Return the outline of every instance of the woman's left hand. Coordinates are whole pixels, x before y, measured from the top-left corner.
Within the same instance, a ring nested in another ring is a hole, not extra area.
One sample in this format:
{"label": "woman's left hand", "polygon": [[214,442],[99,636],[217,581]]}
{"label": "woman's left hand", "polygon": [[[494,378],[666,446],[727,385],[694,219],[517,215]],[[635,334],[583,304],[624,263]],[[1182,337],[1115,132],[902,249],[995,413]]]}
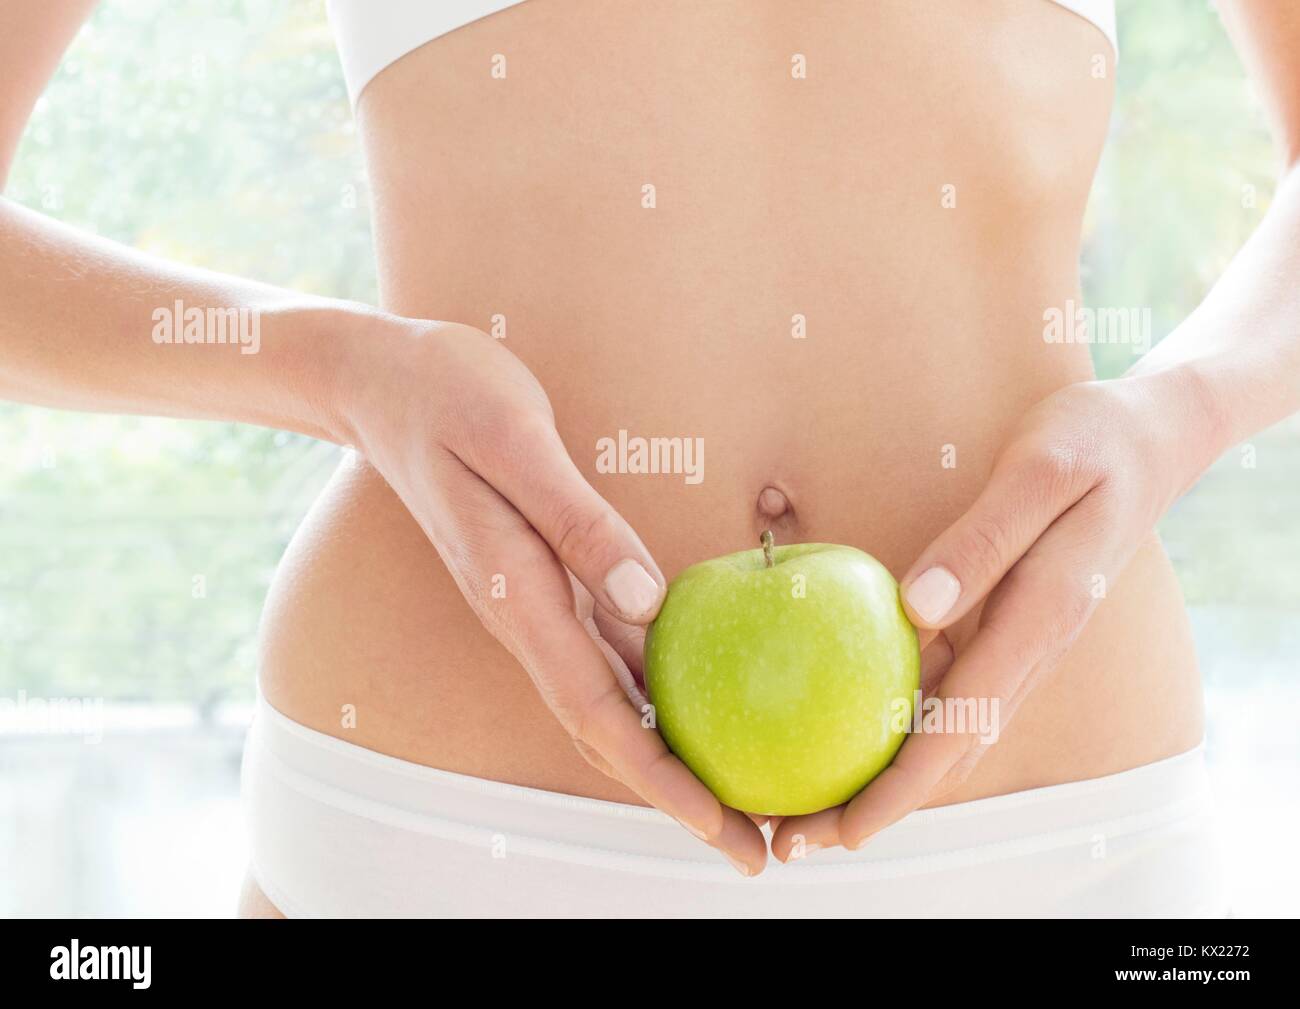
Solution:
{"label": "woman's left hand", "polygon": [[[982,603],[977,632],[955,658],[932,694],[939,698],[988,699],[1003,732],[1019,704],[1071,646],[1112,583],[1173,501],[1197,479],[1216,453],[1218,424],[1202,385],[1173,370],[1135,377],[1081,383],[1063,388],[1028,411],[997,456],[987,485],[971,507],[926,549],[900,583],[906,609],[925,642]],[[911,733],[889,767],[846,805],[782,821],[772,839],[772,851],[779,860],[835,844],[857,849],[877,832],[957,786],[969,775],[988,745],[974,732]]]}

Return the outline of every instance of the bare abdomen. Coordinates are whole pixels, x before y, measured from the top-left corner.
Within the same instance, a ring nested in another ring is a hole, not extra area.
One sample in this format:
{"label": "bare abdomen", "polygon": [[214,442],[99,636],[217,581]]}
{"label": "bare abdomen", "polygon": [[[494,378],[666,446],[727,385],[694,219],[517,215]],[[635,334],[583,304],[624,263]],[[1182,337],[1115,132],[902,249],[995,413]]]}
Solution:
{"label": "bare abdomen", "polygon": [[[1080,219],[1106,122],[1111,86],[1086,74],[1092,54],[1108,49],[1096,29],[1052,4],[1007,4],[929,24],[911,4],[832,4],[817,18],[784,4],[524,4],[435,41],[379,75],[362,100],[385,308],[504,330],[506,345],[531,367],[552,399],[561,433],[580,469],[636,528],[666,573],[757,542],[763,489],[778,488],[790,506],[775,530],[782,541],[841,541],[873,553],[897,575],[973,500],[1010,425],[1032,404],[1063,385],[1092,377],[1086,347],[1043,342],[1043,310],[1079,298],[1076,269]],[[579,758],[514,661],[478,625],[431,546],[379,477],[363,463],[337,476],[292,545],[272,591],[263,630],[262,686],[273,704],[311,726],[423,764],[538,787],[636,802]],[[1175,579],[1155,538],[1137,556],[1054,677],[1038,689],[956,799],[1108,773],[1190,748],[1200,737],[1199,683]],[[703,443],[702,475],[597,472],[598,441],[621,435]],[[506,80],[488,75],[492,53],[508,56]],[[791,77],[791,53],[807,56],[808,77]],[[341,706],[356,705],[357,728],[340,728]],[[953,633],[959,651],[973,628]]]}

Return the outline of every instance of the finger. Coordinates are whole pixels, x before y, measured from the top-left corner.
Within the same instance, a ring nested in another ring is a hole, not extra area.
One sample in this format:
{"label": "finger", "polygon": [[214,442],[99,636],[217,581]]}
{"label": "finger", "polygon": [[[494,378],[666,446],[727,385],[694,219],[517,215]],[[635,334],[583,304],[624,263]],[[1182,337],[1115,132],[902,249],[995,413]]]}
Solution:
{"label": "finger", "polygon": [[772,855],[783,863],[796,862],[824,848],[840,845],[840,819],[846,807],[838,806],[816,813],[786,818],[775,828],[771,842]]}
{"label": "finger", "polygon": [[562,682],[549,681],[541,692],[575,741],[595,751],[609,766],[614,776],[652,805],[675,818],[704,841],[719,848],[750,876],[762,871],[767,849],[761,833],[740,814],[725,808],[675,755],[671,754],[659,733],[643,724],[643,715],[630,704],[623,687],[614,682],[603,655],[593,640],[571,620],[557,622],[532,638],[533,663],[543,667],[550,662],[568,670]]}
{"label": "finger", "polygon": [[503,436],[511,440],[466,462],[521,513],[600,605],[627,622],[646,624],[657,614],[665,592],[665,579],[642,542],[626,521],[591,487],[573,462],[553,425],[529,417]]}
{"label": "finger", "polygon": [[931,632],[933,635],[928,645],[924,646],[920,654],[920,687],[923,696],[931,694],[949,670],[954,660],[954,651],[946,635],[942,632]]}
{"label": "finger", "polygon": [[643,688],[643,683],[639,681],[615,649],[601,635],[593,619],[588,618],[583,625],[588,634],[600,649],[625,695],[635,710],[645,715],[649,709],[649,700]]}
{"label": "finger", "polygon": [[[958,784],[1007,725],[1035,677],[1051,667],[1076,638],[1095,606],[1090,585],[1093,575],[1086,557],[1095,555],[1095,531],[1103,517],[1101,498],[1093,494],[1057,520],[989,596],[978,632],[945,676],[934,696],[940,700],[954,699],[964,711],[983,706],[992,716],[992,731],[985,736],[982,727],[944,725],[942,732],[911,733],[891,765],[849,804],[839,824],[844,845],[858,848],[869,836]],[[1114,558],[1103,557],[1100,567],[1111,570]]]}
{"label": "finger", "polygon": [[[575,613],[580,622],[600,648],[620,684],[636,709],[641,710],[648,702],[643,679],[640,674],[640,652],[623,642],[624,653],[608,639],[601,627],[602,619],[606,629],[616,635],[625,636],[632,631],[639,632],[643,641],[644,630],[634,625],[627,625],[610,616],[601,608],[594,606],[594,600],[586,589],[572,574],[566,570],[575,601]],[[637,668],[631,668],[623,653],[637,662]]]}
{"label": "finger", "polygon": [[652,805],[675,818],[704,841],[720,849],[751,875],[762,871],[767,849],[760,831],[733,810],[727,810],[678,758],[671,754],[659,733],[643,723],[643,712],[633,707],[622,684],[617,683],[599,646],[573,619],[545,619],[527,629],[524,662],[544,698],[581,750],[589,748],[608,764],[608,771]]}
{"label": "finger", "polygon": [[724,823],[721,834],[709,842],[724,854],[730,864],[742,875],[747,877],[759,874],[766,864],[768,850],[766,840],[759,826],[754,824],[745,813],[723,806]]}
{"label": "finger", "polygon": [[574,612],[580,621],[585,622],[594,618],[595,602],[591,595],[582,584],[568,571],[570,585],[574,599]]}
{"label": "finger", "polygon": [[646,633],[645,627],[621,621],[602,607],[597,607],[594,614],[595,623],[601,635],[613,648],[631,672],[639,686],[644,690],[644,648]]}
{"label": "finger", "polygon": [[574,740],[574,745],[580,755],[594,768],[609,777],[617,780],[617,774],[612,766],[594,749],[579,740]]}
{"label": "finger", "polygon": [[[602,634],[597,624],[609,629],[622,644],[624,650],[636,663],[639,674],[645,632],[643,628],[622,623],[597,606],[594,617],[587,617],[585,624],[589,633],[603,652],[635,710],[645,713],[648,699],[643,692],[643,680],[635,678],[623,656]],[[710,842],[724,852],[733,866],[746,877],[761,871],[766,860],[765,842],[756,849],[751,831],[735,821],[736,811],[723,806],[724,825],[721,834]],[[615,771],[602,756],[587,745],[575,740],[581,754],[596,768],[609,776],[617,778]],[[590,597],[570,573],[569,578],[577,599],[584,595],[590,602]],[[760,829],[770,818],[744,814]],[[588,608],[579,602],[579,614]]]}
{"label": "finger", "polygon": [[[434,541],[463,591],[488,629],[511,650],[533,680],[543,699],[589,761],[636,792],[648,803],[677,819],[692,833],[721,850],[736,865],[752,876],[761,871],[766,860],[766,843],[760,831],[741,814],[726,809],[677,757],[671,754],[659,733],[643,724],[643,713],[632,705],[600,645],[574,616],[576,604],[568,574],[544,541],[492,487],[457,461],[454,468],[438,475],[439,494],[456,506],[446,510]],[[506,591],[499,597],[483,590],[497,573],[505,573]]]}
{"label": "finger", "polygon": [[971,507],[927,548],[903,578],[901,596],[910,619],[919,627],[947,627],[963,616],[986,595],[1057,517],[1074,505],[1096,485],[1094,470],[1070,451],[1062,449],[997,463],[987,485]]}

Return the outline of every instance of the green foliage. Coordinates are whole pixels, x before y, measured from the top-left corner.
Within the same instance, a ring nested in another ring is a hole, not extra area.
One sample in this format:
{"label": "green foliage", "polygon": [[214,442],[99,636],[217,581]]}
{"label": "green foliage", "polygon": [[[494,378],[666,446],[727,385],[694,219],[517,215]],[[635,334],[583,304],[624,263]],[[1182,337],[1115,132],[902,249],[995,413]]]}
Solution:
{"label": "green foliage", "polygon": [[37,108],[18,154],[6,195],[55,216],[158,255],[306,291],[374,301],[376,288],[362,164],[336,54],[321,4],[182,0],[122,0],[101,5],[74,43]]}
{"label": "green foliage", "polygon": [[[1153,341],[1165,336],[1198,303],[1263,216],[1275,181],[1276,160],[1262,113],[1222,25],[1210,5],[1193,0],[1144,0],[1120,4],[1120,54],[1116,100],[1109,136],[1090,201],[1082,267],[1086,299],[1094,306],[1150,308]],[[1130,346],[1096,345],[1093,354],[1100,378],[1114,377],[1130,367],[1135,357]]]}
{"label": "green foliage", "polygon": [[[83,228],[169,258],[317,293],[375,301],[376,291],[363,172],[338,63],[321,3],[119,0],[100,6],[73,46],[39,104],[19,150],[6,196]],[[337,457],[337,450],[301,437],[249,427],[126,417],[89,417],[0,404],[0,696],[28,693],[206,701],[252,692],[258,613],[275,564]]]}
{"label": "green foliage", "polygon": [[337,450],[301,437],[257,428],[139,418],[87,418],[0,405],[0,431],[9,450],[0,466],[0,695],[13,697],[18,690],[55,696],[215,700],[227,692],[247,696],[253,683],[255,634],[260,606],[276,562],[309,502],[328,475]]}
{"label": "green foliage", "polygon": [[[1263,217],[1276,181],[1277,159],[1260,102],[1212,5],[1196,0],[1120,0],[1120,71],[1110,134],[1090,203],[1082,268],[1086,301],[1095,306],[1150,307],[1153,340],[1168,335],[1202,298]],[[1300,426],[1293,420],[1252,439],[1253,457],[1245,446],[1229,452],[1173,510],[1160,527],[1190,605],[1232,611],[1241,647],[1276,633],[1284,612],[1300,609],[1300,568],[1281,559],[1296,556],[1300,535],[1296,494],[1300,472]],[[1119,376],[1135,361],[1131,348],[1121,345],[1095,345],[1094,359],[1100,378]]]}

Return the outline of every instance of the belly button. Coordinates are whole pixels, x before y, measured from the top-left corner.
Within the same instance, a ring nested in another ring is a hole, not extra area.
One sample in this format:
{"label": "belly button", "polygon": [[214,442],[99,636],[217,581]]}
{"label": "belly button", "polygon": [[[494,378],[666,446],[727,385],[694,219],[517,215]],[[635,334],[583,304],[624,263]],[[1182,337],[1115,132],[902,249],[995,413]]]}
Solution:
{"label": "belly button", "polygon": [[769,485],[760,490],[756,504],[756,513],[761,527],[778,526],[787,528],[793,524],[795,516],[793,506],[785,493],[776,487]]}

